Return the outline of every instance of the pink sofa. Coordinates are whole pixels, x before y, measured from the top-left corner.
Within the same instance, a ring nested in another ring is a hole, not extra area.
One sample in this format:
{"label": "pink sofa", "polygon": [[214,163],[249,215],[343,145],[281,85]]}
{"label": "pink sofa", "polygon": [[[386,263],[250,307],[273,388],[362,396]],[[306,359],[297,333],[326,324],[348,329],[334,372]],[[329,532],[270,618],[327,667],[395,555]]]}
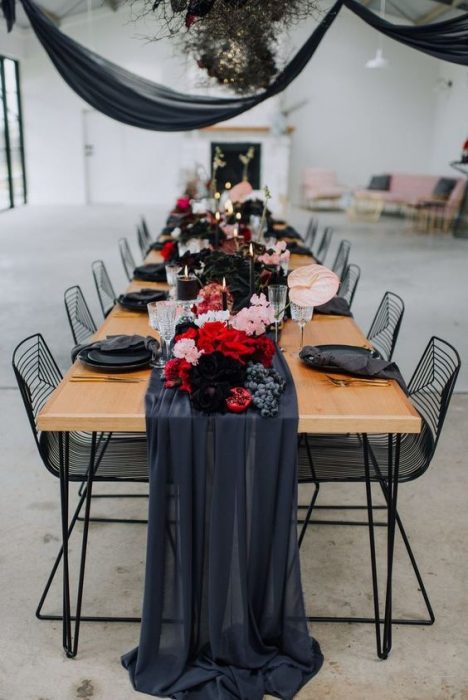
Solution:
{"label": "pink sofa", "polygon": [[325,200],[337,200],[341,198],[343,194],[350,190],[338,184],[335,171],[318,168],[309,168],[304,170],[303,177],[303,195],[305,204],[311,204]]}
{"label": "pink sofa", "polygon": [[[377,199],[381,201],[385,204],[390,204],[404,206],[413,206],[438,200],[432,197],[432,193],[440,177],[436,176],[395,173],[391,175],[389,190],[376,190],[362,189],[354,192],[355,196],[361,199]],[[456,180],[456,184],[447,200],[439,200],[448,208],[458,211],[463,197],[465,182],[464,178],[452,178]]]}

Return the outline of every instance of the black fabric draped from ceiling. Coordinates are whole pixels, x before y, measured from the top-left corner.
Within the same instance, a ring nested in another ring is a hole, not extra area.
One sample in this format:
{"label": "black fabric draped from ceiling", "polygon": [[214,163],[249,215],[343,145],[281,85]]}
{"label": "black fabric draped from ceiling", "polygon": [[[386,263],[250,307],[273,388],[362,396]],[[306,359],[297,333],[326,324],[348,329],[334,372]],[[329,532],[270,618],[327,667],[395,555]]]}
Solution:
{"label": "black fabric draped from ceiling", "polygon": [[[337,0],[302,47],[266,90],[253,96],[226,98],[186,95],[133,74],[89,50],[60,31],[31,0],[21,0],[35,33],[62,77],[74,91],[95,109],[120,122],[146,129],[158,131],[183,131],[206,127],[239,115],[272,96],[281,92],[297,77],[312,57],[343,5],[377,30],[397,41],[435,57],[468,66],[468,13],[453,19],[423,26],[409,26],[395,25],[372,12],[355,0]],[[15,0],[2,0],[2,7],[9,30],[13,26],[15,17]]]}
{"label": "black fabric draped from ceiling", "polygon": [[153,373],[146,397],[150,490],[145,588],[139,646],[122,659],[136,690],[153,695],[184,700],[263,700],[266,693],[288,700],[319,670],[323,661],[319,646],[309,635],[303,602],[297,534],[297,443],[298,413],[295,387],[282,353],[275,353],[275,367],[287,380],[278,416],[263,419],[254,410],[243,414],[208,415],[192,410],[189,398],[183,392],[163,388],[158,371]]}

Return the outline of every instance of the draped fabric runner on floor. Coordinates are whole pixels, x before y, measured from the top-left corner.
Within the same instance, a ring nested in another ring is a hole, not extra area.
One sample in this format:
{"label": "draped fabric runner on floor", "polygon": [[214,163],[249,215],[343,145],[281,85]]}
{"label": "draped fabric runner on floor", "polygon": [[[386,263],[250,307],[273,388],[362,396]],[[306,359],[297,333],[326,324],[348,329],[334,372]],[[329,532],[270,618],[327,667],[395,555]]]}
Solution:
{"label": "draped fabric runner on floor", "polygon": [[[355,0],[337,0],[302,47],[266,90],[256,95],[230,98],[185,95],[131,73],[84,47],[60,31],[31,0],[21,0],[33,29],[58,71],[71,88],[95,109],[121,122],[142,128],[159,131],[182,131],[206,127],[234,117],[284,90],[306,66],[339,12],[344,6],[370,25],[390,38],[435,57],[454,63],[468,65],[468,13],[449,20],[421,26],[401,26],[384,20]],[[15,18],[15,0],[2,0],[2,8],[9,30],[13,26]]]}
{"label": "draped fabric runner on floor", "polygon": [[206,415],[193,410],[184,392],[164,389],[158,373],[154,371],[146,397],[147,430],[149,445],[150,490],[146,578],[139,648],[128,653],[122,660],[136,689],[152,695],[188,700],[262,700],[266,693],[288,700],[319,670],[323,660],[318,643],[309,637],[302,594],[296,523],[297,491],[297,400],[293,381],[282,355],[277,353],[274,367],[288,379],[278,417],[262,418],[254,411],[244,414]]}

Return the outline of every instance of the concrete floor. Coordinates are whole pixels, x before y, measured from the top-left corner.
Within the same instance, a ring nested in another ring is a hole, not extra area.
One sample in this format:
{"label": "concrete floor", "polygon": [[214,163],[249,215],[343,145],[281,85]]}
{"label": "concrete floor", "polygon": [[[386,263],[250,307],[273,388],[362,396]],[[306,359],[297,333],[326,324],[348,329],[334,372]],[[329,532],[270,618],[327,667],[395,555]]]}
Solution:
{"label": "concrete floor", "polygon": [[[67,366],[71,342],[61,298],[66,285],[81,283],[100,322],[89,263],[99,256],[105,260],[118,291],[125,283],[117,251],[117,238],[127,234],[134,243],[138,210],[131,207],[64,208],[28,208],[0,215],[1,260],[0,297],[1,345],[0,388],[2,475],[0,518],[0,700],[129,700],[136,697],[119,662],[120,656],[137,642],[137,625],[83,625],[78,659],[67,661],[61,652],[61,625],[36,621],[33,610],[59,544],[58,484],[40,465],[10,368],[11,349],[23,336],[41,329],[62,366]],[[322,672],[297,697],[304,700],[468,700],[468,608],[466,543],[468,535],[468,518],[465,503],[468,477],[465,434],[468,414],[468,395],[455,395],[434,463],[426,476],[400,489],[400,511],[409,532],[437,615],[436,625],[429,628],[395,628],[393,653],[386,663],[376,660],[374,634],[371,626],[315,624],[312,632],[321,643],[326,659]],[[340,215],[322,215],[320,220],[336,224],[336,242],[345,235],[353,242],[352,259],[364,269],[354,306],[357,320],[366,328],[384,290],[391,289],[403,295],[408,307],[395,358],[408,376],[430,335],[435,332],[454,342],[467,360],[468,242],[441,236],[426,237],[405,232],[400,221],[387,219],[377,226],[350,224]],[[315,613],[371,614],[371,603],[366,530],[313,526],[304,542],[302,554],[304,588],[308,608]],[[137,615],[140,607],[146,530],[142,526],[96,525],[92,527],[85,593],[85,610]],[[424,613],[410,568],[398,541],[395,577],[396,614]],[[363,488],[326,488],[322,502],[363,502]],[[128,515],[144,514],[144,503],[120,503],[119,508]],[[149,224],[155,232],[163,218],[163,212],[147,210]],[[50,610],[59,610],[59,586],[51,592]],[[460,393],[468,390],[468,370],[466,366],[457,388]],[[291,220],[298,225],[307,220],[305,212],[293,212]],[[97,504],[96,513],[105,513],[109,504]],[[71,549],[78,554],[78,540]]]}

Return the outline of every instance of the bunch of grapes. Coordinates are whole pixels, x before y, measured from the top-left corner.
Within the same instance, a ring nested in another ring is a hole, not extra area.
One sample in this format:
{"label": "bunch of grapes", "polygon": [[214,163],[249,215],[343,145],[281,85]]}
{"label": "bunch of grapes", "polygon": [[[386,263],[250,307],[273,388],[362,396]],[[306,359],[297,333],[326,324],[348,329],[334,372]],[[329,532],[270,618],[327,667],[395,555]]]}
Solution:
{"label": "bunch of grapes", "polygon": [[251,392],[253,398],[252,403],[259,411],[263,417],[271,417],[277,415],[279,408],[279,403],[280,397],[286,386],[286,381],[274,369],[265,367],[259,363],[252,363],[248,365],[246,372],[246,378],[244,386]]}

